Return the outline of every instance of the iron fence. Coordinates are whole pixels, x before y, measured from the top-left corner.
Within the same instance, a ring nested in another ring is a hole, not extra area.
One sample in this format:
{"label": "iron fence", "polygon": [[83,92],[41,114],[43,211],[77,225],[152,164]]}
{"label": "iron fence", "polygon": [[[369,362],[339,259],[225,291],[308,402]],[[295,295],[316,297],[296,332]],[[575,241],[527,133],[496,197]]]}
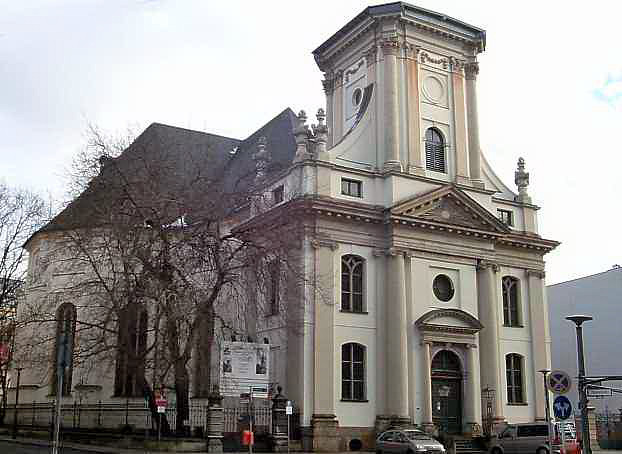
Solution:
{"label": "iron fence", "polygon": [[[107,431],[130,430],[134,432],[146,431],[156,429],[158,421],[154,420],[147,403],[128,400],[124,402],[106,403],[82,403],[78,401],[61,404],[61,424],[64,429],[87,430],[103,430]],[[50,428],[54,421],[55,401],[42,403],[32,402],[17,405],[19,427]],[[249,426],[249,410],[247,406],[223,408],[224,424],[224,432],[228,434],[239,433]],[[207,434],[208,408],[206,404],[190,404],[187,426],[195,433]],[[253,429],[258,434],[272,434],[272,409],[268,407],[256,407],[252,409]],[[177,408],[173,405],[168,405],[165,412],[166,419],[172,432],[176,430]],[[296,410],[292,418],[292,440],[300,431],[300,413]],[[7,405],[6,422],[13,422],[15,405]]]}

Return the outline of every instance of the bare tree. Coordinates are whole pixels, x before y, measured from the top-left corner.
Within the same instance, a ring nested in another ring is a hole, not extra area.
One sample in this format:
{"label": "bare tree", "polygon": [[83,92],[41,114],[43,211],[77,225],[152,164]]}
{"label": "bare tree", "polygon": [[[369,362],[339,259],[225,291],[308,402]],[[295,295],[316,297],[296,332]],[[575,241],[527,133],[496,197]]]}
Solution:
{"label": "bare tree", "polygon": [[7,381],[7,374],[11,358],[15,328],[15,318],[20,291],[23,284],[27,269],[27,255],[22,246],[27,240],[42,224],[48,212],[47,205],[40,196],[28,190],[12,188],[0,182],[0,374],[3,400],[0,412],[0,423],[4,418],[6,409]]}
{"label": "bare tree", "polygon": [[[269,171],[261,140],[255,156],[217,155],[200,139],[181,142],[165,128],[148,129],[119,156],[117,142],[109,145],[101,134],[91,127],[92,144],[97,144],[79,158],[86,168],[77,174],[77,187],[88,181],[83,192],[53,221],[50,230],[55,242],[56,265],[75,272],[54,291],[78,306],[71,368],[86,374],[97,363],[114,367],[115,395],[146,396],[155,414],[154,389],[168,384],[175,389],[177,410],[176,427],[180,433],[189,416],[191,369],[196,370],[195,395],[206,396],[210,389],[211,355],[215,339],[215,327],[239,334],[247,328],[231,314],[247,313],[260,318],[263,310],[274,311],[261,303],[274,289],[274,264],[279,263],[279,274],[287,277],[288,287],[295,290],[304,280],[299,258],[302,228],[298,221],[271,217],[263,224],[246,221],[250,214],[265,207],[265,177]],[[36,302],[23,312],[23,320],[32,326],[58,322],[57,301],[48,299]],[[48,328],[47,345],[55,343],[55,334]],[[91,179],[94,161],[98,163],[99,173]],[[287,323],[286,310],[282,310],[283,323]]]}

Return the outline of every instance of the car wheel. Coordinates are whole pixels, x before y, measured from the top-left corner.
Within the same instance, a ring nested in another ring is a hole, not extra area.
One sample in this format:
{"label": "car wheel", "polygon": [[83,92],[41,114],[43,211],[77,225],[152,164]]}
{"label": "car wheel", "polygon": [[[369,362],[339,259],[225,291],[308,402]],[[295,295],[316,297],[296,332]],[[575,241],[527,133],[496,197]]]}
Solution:
{"label": "car wheel", "polygon": [[537,450],[537,454],[547,454],[549,453],[548,449],[544,448],[540,448]]}

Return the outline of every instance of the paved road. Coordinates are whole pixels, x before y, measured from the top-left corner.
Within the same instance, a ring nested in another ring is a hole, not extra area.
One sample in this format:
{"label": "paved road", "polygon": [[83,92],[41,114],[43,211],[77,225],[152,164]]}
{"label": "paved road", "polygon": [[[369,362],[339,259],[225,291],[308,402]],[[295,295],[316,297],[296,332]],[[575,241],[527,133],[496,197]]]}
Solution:
{"label": "paved road", "polygon": [[[0,441],[0,453],[5,454],[43,454],[51,452],[51,448],[40,446],[14,443],[10,442]],[[75,449],[66,448],[62,448],[59,452],[63,454],[93,454],[92,452],[75,450]]]}

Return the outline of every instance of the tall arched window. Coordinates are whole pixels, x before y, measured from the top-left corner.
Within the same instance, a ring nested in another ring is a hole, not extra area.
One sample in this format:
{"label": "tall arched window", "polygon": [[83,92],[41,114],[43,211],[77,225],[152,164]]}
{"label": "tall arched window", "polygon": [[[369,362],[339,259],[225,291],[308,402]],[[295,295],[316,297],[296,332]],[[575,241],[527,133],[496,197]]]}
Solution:
{"label": "tall arched window", "polygon": [[523,371],[523,358],[520,354],[512,353],[507,355],[506,356],[506,374],[507,398],[508,404],[520,404],[525,403],[524,398]]}
{"label": "tall arched window", "polygon": [[128,304],[119,315],[119,326],[114,391],[115,396],[131,397],[132,396],[143,396],[145,365],[145,358],[147,343],[147,328],[148,318],[147,311],[138,304]]}
{"label": "tall arched window", "polygon": [[59,370],[61,371],[62,379],[62,388],[61,392],[63,396],[70,395],[72,386],[73,362],[73,358],[75,339],[76,317],[76,309],[74,305],[70,303],[64,303],[57,309],[56,320],[57,324],[56,329],[54,368],[52,375],[52,395],[57,395],[58,389]]}
{"label": "tall arched window", "polygon": [[502,281],[503,309],[504,321],[504,325],[510,327],[521,327],[519,305],[519,280],[510,276],[503,276]]}
{"label": "tall arched window", "polygon": [[357,343],[348,343],[342,345],[342,400],[348,400],[361,401],[365,400],[365,346]]}
{"label": "tall arched window", "polygon": [[426,168],[426,169],[438,172],[446,173],[445,145],[443,137],[440,131],[435,128],[427,128],[425,135]]}
{"label": "tall arched window", "polygon": [[364,260],[360,257],[353,255],[346,255],[342,257],[342,272],[341,295],[341,310],[351,312],[364,312],[363,284],[364,274]]}

